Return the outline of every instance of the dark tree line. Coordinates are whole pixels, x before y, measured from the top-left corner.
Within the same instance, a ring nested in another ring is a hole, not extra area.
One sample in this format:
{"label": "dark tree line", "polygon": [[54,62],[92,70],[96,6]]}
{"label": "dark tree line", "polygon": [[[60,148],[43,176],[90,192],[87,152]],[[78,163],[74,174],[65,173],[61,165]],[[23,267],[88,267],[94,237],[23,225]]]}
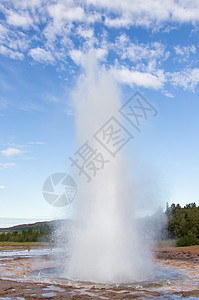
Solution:
{"label": "dark tree line", "polygon": [[29,228],[28,230],[23,230],[20,232],[16,231],[4,232],[0,233],[0,241],[4,242],[8,241],[9,242],[46,242],[50,241],[51,234],[51,230],[48,225],[44,226],[43,227],[43,228],[39,230],[33,230],[33,228]]}
{"label": "dark tree line", "polygon": [[196,203],[190,203],[183,207],[181,207],[178,203],[177,205],[173,204],[170,207],[167,205],[166,213],[168,218],[168,228],[167,226],[169,238],[177,238],[177,246],[186,246],[199,244],[199,206],[196,206]]}

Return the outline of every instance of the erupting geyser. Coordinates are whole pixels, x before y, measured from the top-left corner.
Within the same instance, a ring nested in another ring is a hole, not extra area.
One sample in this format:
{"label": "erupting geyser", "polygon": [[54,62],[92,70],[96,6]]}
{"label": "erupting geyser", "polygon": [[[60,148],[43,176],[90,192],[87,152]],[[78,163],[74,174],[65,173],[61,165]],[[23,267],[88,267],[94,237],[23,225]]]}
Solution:
{"label": "erupting geyser", "polygon": [[114,158],[93,138],[93,134],[109,119],[113,116],[119,120],[118,110],[121,105],[119,99],[119,93],[118,88],[110,73],[103,68],[98,66],[95,59],[94,53],[90,52],[85,60],[84,65],[85,72],[79,79],[74,96],[78,142],[79,147],[88,140],[89,145],[104,155],[110,161],[92,179],[90,183],[87,183],[83,175],[75,177],[76,181],[79,177],[78,188],[78,195],[75,201],[76,212],[75,213],[76,225],[72,235],[70,260],[66,270],[66,276],[70,279],[97,282],[130,282],[134,281],[145,280],[151,272],[153,266],[152,262],[152,258],[147,244],[143,244],[137,232],[136,225],[134,219],[133,204],[129,164],[129,159],[122,154],[122,149]]}

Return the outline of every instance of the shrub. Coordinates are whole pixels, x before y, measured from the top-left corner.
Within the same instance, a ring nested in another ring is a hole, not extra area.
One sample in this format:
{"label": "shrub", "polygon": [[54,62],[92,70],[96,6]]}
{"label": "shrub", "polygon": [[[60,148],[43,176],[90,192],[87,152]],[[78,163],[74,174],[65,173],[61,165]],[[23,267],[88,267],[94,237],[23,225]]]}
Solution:
{"label": "shrub", "polygon": [[176,243],[177,247],[187,246],[198,245],[199,245],[199,239],[192,237],[185,236],[180,238],[179,238]]}

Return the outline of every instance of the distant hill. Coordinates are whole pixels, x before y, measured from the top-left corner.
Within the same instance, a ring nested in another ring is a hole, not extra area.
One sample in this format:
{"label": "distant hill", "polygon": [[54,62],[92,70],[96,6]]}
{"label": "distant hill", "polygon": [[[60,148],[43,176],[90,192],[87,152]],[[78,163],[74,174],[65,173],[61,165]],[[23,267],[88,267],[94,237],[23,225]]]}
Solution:
{"label": "distant hill", "polygon": [[41,222],[37,222],[29,224],[22,224],[6,228],[0,228],[0,232],[14,232],[12,231],[22,232],[23,230],[27,230],[26,231],[30,228],[34,229],[32,230],[38,231],[42,230],[46,225],[51,228],[56,228],[54,227],[60,226],[65,223],[66,223],[66,226],[72,223],[71,222],[70,220],[64,220],[62,219],[60,220],[47,221]]}

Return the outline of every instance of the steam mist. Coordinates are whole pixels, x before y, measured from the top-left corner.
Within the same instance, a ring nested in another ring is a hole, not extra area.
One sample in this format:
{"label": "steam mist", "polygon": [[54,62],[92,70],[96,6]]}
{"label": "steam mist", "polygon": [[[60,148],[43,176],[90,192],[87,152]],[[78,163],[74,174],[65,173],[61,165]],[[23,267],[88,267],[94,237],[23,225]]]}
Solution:
{"label": "steam mist", "polygon": [[65,276],[70,279],[97,282],[129,282],[143,280],[147,279],[153,270],[153,259],[149,250],[150,246],[150,241],[146,242],[143,237],[144,233],[137,230],[137,224],[135,220],[131,186],[131,174],[130,161],[121,152],[114,158],[109,154],[106,151],[92,136],[112,115],[119,119],[118,110],[121,105],[119,99],[119,91],[111,75],[104,69],[97,65],[94,54],[90,52],[84,65],[85,69],[84,74],[80,76],[74,96],[75,109],[76,113],[76,124],[78,140],[78,148],[88,140],[93,149],[98,149],[110,162],[105,165],[104,170],[100,170],[90,183],[87,183],[83,176],[76,176],[75,181],[79,178],[78,187],[78,194],[75,200],[75,228],[72,234],[70,259],[65,272]]}

